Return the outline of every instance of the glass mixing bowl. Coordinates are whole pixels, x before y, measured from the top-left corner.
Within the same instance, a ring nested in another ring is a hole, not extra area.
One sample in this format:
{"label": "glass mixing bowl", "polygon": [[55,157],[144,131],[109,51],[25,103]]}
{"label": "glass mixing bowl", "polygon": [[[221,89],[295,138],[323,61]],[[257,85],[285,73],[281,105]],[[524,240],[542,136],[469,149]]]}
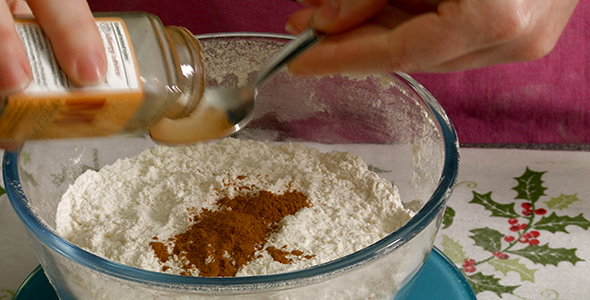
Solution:
{"label": "glass mixing bowl", "polygon": [[[227,278],[185,277],[136,269],[98,257],[61,238],[54,229],[57,204],[68,186],[86,169],[98,169],[121,158],[135,155],[155,144],[146,136],[121,136],[102,138],[27,142],[19,151],[7,152],[4,157],[3,168],[6,189],[13,207],[26,226],[35,250],[45,272],[61,299],[339,299],[393,299],[398,291],[414,278],[431,251],[446,203],[456,179],[459,161],[457,136],[447,116],[433,97],[419,84],[407,75],[399,73],[368,76],[337,76],[318,78],[295,78],[282,71],[259,90],[255,114],[251,123],[236,134],[236,138],[251,139],[276,143],[286,142],[303,143],[320,151],[343,150],[358,154],[376,173],[397,185],[405,205],[415,212],[415,216],[399,229],[364,249],[330,262],[294,272],[262,276]],[[235,85],[243,83],[288,40],[290,36],[240,33],[199,36],[203,44],[209,85]]]}

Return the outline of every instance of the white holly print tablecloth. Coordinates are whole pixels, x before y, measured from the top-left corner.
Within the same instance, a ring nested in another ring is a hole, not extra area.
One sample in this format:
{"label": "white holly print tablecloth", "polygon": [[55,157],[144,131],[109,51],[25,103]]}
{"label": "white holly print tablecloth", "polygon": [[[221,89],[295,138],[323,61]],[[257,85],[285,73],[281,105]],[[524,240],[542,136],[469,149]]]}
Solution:
{"label": "white holly print tablecloth", "polygon": [[[435,243],[464,273],[480,300],[496,299],[511,300],[590,300],[590,152],[462,148],[460,173],[455,190],[449,202],[444,221]],[[8,300],[38,263],[28,241],[24,227],[10,206],[6,196],[0,188],[0,279],[0,300]]]}
{"label": "white holly print tablecloth", "polygon": [[448,204],[443,225],[437,237],[436,244],[464,273],[479,299],[560,300],[590,299],[590,203],[590,152],[523,150],[493,149],[462,149],[462,166],[455,190]]}

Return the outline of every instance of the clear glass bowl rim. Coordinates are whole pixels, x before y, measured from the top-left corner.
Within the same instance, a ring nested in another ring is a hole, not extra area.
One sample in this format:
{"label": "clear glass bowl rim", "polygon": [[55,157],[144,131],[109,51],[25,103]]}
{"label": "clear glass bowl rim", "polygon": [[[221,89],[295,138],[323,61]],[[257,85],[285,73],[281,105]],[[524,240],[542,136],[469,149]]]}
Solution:
{"label": "clear glass bowl rim", "polygon": [[[93,270],[123,279],[143,283],[163,285],[216,286],[243,288],[250,285],[259,287],[292,281],[309,280],[347,269],[381,256],[405,244],[429,225],[444,208],[457,178],[459,166],[459,146],[456,132],[449,118],[435,99],[424,87],[407,74],[398,72],[391,74],[413,89],[429,108],[436,119],[443,138],[445,152],[443,169],[436,190],[418,213],[399,229],[375,243],[359,251],[333,261],[302,270],[279,274],[245,277],[225,277],[221,278],[189,277],[149,271],[131,267],[108,260],[90,253],[63,239],[41,221],[27,206],[28,200],[21,187],[18,171],[19,150],[6,151],[3,158],[3,176],[6,192],[15,211],[30,232],[42,243],[70,260]],[[295,38],[290,35],[267,33],[238,32],[201,35],[196,36],[200,39],[217,38],[266,38],[282,40],[289,40]]]}

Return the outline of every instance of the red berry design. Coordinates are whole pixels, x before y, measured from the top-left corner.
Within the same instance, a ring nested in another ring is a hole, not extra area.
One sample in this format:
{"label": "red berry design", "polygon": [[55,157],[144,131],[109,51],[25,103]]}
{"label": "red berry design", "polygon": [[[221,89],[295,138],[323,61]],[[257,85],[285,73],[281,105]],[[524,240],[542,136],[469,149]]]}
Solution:
{"label": "red berry design", "polygon": [[528,202],[525,202],[521,204],[522,207],[527,210],[530,210],[532,206],[532,204]]}
{"label": "red berry design", "polygon": [[495,251],[497,252],[493,252],[494,257],[495,256],[499,259],[505,259],[509,258],[509,255],[504,253],[500,251]]}
{"label": "red berry design", "polygon": [[529,209],[524,209],[522,212],[522,213],[524,216],[528,216],[532,215],[533,211]]}
{"label": "red berry design", "polygon": [[514,218],[510,218],[508,221],[509,224],[514,225],[518,223],[518,219]]}
{"label": "red berry design", "polygon": [[515,237],[513,236],[505,236],[504,239],[506,242],[510,242],[509,243],[514,241],[515,239]]}
{"label": "red berry design", "polygon": [[532,238],[534,239],[530,239],[529,242],[530,245],[538,245],[540,243],[539,240]]}
{"label": "red berry design", "polygon": [[527,243],[529,242],[529,238],[525,237],[526,236],[521,236],[518,241],[521,243]]}
{"label": "red berry design", "polygon": [[534,210],[535,214],[539,215],[543,215],[547,213],[546,209],[542,208],[538,208],[540,209],[536,209],[535,212]]}
{"label": "red berry design", "polygon": [[515,232],[520,230],[520,226],[518,225],[514,225],[510,227],[510,231],[511,231]]}
{"label": "red berry design", "polygon": [[465,272],[468,273],[472,273],[476,271],[476,268],[473,266],[468,266],[464,268]]}
{"label": "red berry design", "polygon": [[540,236],[540,232],[535,230],[531,231],[529,233],[532,237],[536,237],[535,238]]}
{"label": "red berry design", "polygon": [[475,260],[471,259],[465,259],[464,262],[463,267],[466,273],[472,273],[476,271],[476,269],[473,265],[475,262]]}
{"label": "red berry design", "polygon": [[519,229],[522,230],[526,229],[528,225],[524,223],[519,225]]}

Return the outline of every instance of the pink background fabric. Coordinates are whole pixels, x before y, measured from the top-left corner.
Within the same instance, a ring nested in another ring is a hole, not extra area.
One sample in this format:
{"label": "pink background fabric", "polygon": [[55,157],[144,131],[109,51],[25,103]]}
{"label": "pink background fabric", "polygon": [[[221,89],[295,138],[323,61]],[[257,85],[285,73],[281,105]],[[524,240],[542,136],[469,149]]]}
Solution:
{"label": "pink background fabric", "polygon": [[[590,143],[590,0],[581,0],[571,20],[554,50],[548,56],[532,62],[504,65],[448,74],[411,74],[431,92],[444,108],[454,124],[461,143]],[[94,11],[145,11],[158,15],[165,25],[185,26],[195,34],[222,32],[261,32],[284,33],[284,25],[290,13],[302,7],[297,2],[286,0],[267,0],[263,1],[243,0],[197,0],[193,1],[129,0],[124,1],[104,0],[89,0],[89,4]]]}

